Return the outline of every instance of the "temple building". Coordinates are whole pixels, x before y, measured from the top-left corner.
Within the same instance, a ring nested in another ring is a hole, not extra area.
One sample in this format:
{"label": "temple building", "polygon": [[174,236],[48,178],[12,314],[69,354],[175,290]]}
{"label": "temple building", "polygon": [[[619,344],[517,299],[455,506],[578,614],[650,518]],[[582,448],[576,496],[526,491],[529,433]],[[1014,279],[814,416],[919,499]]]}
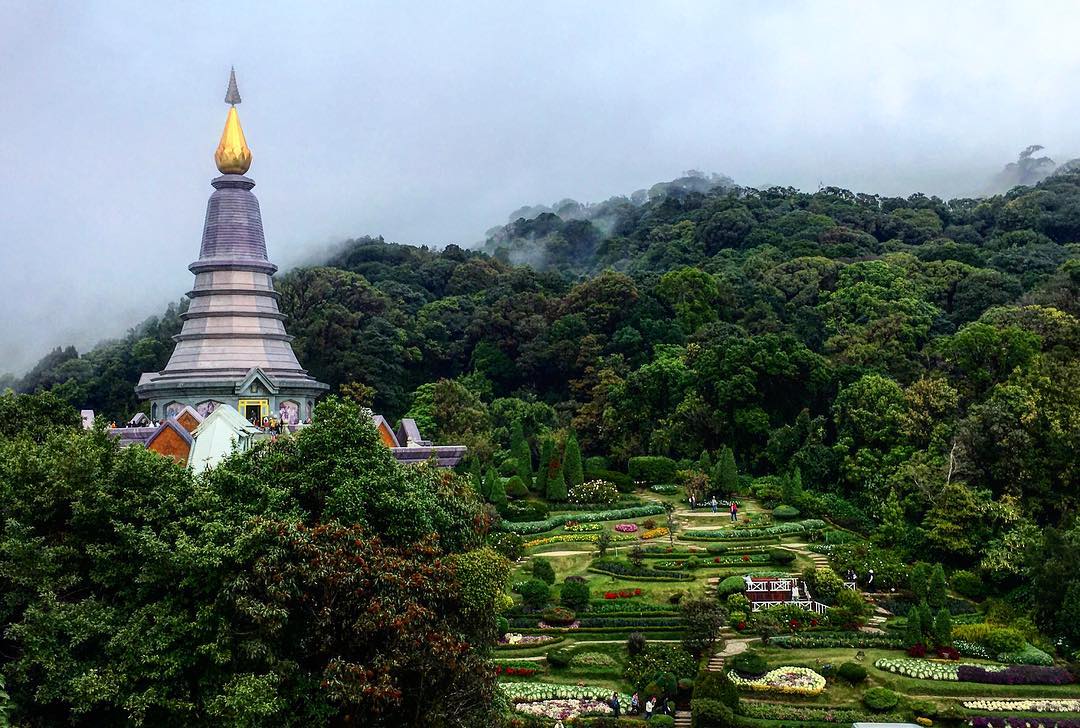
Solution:
{"label": "temple building", "polygon": [[241,101],[234,72],[230,76],[225,102],[231,105],[214,159],[221,175],[212,180],[199,257],[188,268],[196,276],[188,310],[182,315],[183,326],[170,359],[162,371],[143,374],[135,390],[140,399],[150,401],[150,418],[156,422],[178,414],[188,405],[204,417],[223,403],[232,406],[249,422],[271,417],[294,425],[310,417],[316,399],[328,390],[328,385],[314,380],[300,364],[293,351],[271,278],[278,268],[268,260],[259,204],[251,190],[256,183],[246,175],[252,160],[236,108]]}
{"label": "temple building", "polygon": [[[330,388],[309,375],[296,359],[271,279],[277,268],[268,259],[259,203],[251,191],[255,184],[246,174],[252,161],[236,108],[241,101],[234,72],[230,76],[225,102],[231,105],[214,159],[221,175],[212,180],[199,257],[188,268],[196,277],[173,353],[162,371],[142,374],[135,393],[149,404],[149,416],[140,411],[125,426],[109,430],[125,446],[140,445],[200,472],[213,467],[234,451],[245,451],[276,433],[294,432],[310,420],[316,400]],[[437,445],[422,439],[413,419],[403,419],[395,431],[383,417],[367,411],[383,443],[401,463],[433,462],[441,467],[454,467],[467,450],[461,445]],[[93,425],[94,412],[86,409],[82,413],[85,428]],[[269,419],[275,427],[264,427]]]}

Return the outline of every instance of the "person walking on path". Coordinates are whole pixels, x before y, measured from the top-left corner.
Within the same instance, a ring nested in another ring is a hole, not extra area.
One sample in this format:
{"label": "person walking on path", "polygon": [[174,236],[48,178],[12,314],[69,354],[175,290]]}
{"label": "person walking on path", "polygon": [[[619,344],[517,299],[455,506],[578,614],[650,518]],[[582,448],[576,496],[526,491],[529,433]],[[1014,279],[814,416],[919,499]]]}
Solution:
{"label": "person walking on path", "polygon": [[609,704],[613,712],[613,716],[616,718],[620,717],[620,705],[619,698],[617,693],[613,693],[611,698]]}
{"label": "person walking on path", "polygon": [[655,698],[651,697],[645,704],[645,720],[650,720],[653,715],[653,711],[655,707]]}
{"label": "person walking on path", "polygon": [[717,506],[718,504],[715,495],[711,499],[710,503],[712,510],[713,514],[717,513]]}
{"label": "person walking on path", "polygon": [[738,507],[736,501],[732,499],[730,506],[730,513],[732,522],[737,522],[738,518]]}
{"label": "person walking on path", "polygon": [[630,715],[635,715],[639,714],[640,710],[640,702],[638,693],[635,692],[631,697],[630,710]]}

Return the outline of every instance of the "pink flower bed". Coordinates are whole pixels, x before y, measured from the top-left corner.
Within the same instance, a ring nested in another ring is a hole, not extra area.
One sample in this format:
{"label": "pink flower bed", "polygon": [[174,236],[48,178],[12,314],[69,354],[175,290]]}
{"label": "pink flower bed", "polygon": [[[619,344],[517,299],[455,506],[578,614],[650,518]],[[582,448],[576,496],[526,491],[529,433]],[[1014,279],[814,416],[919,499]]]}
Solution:
{"label": "pink flower bed", "polygon": [[621,523],[614,526],[614,530],[621,533],[632,533],[638,531],[638,525],[631,523]]}

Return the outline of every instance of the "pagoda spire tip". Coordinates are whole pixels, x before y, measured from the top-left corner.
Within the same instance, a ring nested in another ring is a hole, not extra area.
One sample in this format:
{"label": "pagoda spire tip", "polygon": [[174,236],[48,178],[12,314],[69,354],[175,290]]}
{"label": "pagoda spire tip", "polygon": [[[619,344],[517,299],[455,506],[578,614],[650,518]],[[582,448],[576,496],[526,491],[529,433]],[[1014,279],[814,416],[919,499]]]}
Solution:
{"label": "pagoda spire tip", "polygon": [[241,103],[241,98],[238,89],[235,73],[235,68],[231,67],[225,102],[233,106]]}

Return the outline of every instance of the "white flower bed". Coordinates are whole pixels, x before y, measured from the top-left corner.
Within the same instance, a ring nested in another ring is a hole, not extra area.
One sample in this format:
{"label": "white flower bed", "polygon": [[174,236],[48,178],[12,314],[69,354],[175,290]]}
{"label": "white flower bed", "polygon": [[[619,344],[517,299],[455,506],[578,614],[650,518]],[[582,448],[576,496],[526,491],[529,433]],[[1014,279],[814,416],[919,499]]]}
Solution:
{"label": "white flower bed", "polygon": [[873,664],[876,668],[906,677],[918,679],[944,681],[958,681],[958,667],[965,665],[982,668],[988,672],[997,672],[1006,670],[1008,666],[970,663],[948,662],[940,662],[917,658],[882,658]]}
{"label": "white flower bed", "polygon": [[1080,699],[1009,699],[1007,700],[980,700],[962,701],[963,706],[968,709],[993,712],[1009,712],[1018,711],[1044,713],[1080,713]]}
{"label": "white flower bed", "polygon": [[736,672],[730,672],[729,677],[735,685],[759,692],[771,692],[783,694],[808,695],[818,695],[824,690],[826,683],[825,678],[813,670],[803,667],[785,666],[770,671],[759,677],[750,679],[741,677]]}
{"label": "white flower bed", "polygon": [[[613,712],[607,703],[613,692],[605,688],[534,682],[510,682],[500,683],[499,687],[514,704],[515,710],[524,713],[543,717],[563,719],[575,717],[584,714],[595,714],[608,715]],[[630,695],[619,694],[619,698],[621,706],[629,706]]]}

